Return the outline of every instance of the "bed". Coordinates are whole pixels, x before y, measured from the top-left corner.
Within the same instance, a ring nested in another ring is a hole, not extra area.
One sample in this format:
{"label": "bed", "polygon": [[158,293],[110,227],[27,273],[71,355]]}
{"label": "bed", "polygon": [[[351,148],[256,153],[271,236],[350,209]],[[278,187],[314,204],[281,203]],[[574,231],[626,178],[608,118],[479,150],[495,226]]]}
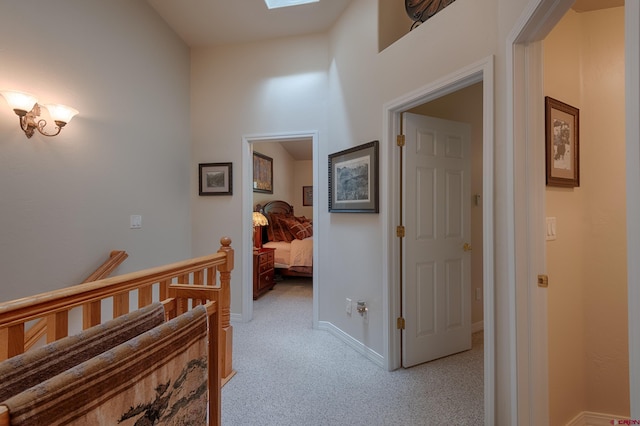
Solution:
{"label": "bed", "polygon": [[282,276],[292,276],[313,277],[313,228],[311,219],[295,216],[293,206],[283,200],[274,200],[258,206],[254,209],[266,215],[269,224],[263,228],[263,247],[275,249],[274,262],[276,273]]}

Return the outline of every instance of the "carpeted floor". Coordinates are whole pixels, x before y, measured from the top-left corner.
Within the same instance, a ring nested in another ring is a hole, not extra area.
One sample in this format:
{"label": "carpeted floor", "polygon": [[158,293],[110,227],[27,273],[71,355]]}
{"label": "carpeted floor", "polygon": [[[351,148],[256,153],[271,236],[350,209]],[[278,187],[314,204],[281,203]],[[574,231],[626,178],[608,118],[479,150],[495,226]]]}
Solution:
{"label": "carpeted floor", "polygon": [[254,320],[249,323],[233,323],[233,364],[237,373],[222,390],[222,420],[224,426],[249,425],[404,425],[483,425],[483,354],[482,333],[474,334],[473,350],[410,368],[389,372],[382,369],[327,332],[312,329],[312,285],[310,280],[286,280],[277,284],[273,290],[254,302]]}

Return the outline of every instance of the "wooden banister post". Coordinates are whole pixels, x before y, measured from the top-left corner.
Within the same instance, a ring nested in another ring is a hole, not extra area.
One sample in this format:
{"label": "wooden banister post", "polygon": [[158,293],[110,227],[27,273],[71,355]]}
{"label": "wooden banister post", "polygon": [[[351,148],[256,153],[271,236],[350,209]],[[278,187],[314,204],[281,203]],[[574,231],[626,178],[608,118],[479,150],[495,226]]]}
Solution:
{"label": "wooden banister post", "polygon": [[233,328],[230,323],[230,298],[231,272],[234,266],[234,251],[231,245],[231,240],[228,236],[220,239],[221,246],[218,252],[224,252],[227,256],[227,261],[225,265],[221,265],[217,268],[220,273],[220,281],[221,291],[219,302],[221,328],[222,332],[220,343],[221,366],[222,372],[221,374],[223,383],[226,383],[235,373],[232,366],[232,342]]}
{"label": "wooden banister post", "polygon": [[51,343],[64,337],[68,336],[68,311],[63,311],[47,316],[47,343]]}

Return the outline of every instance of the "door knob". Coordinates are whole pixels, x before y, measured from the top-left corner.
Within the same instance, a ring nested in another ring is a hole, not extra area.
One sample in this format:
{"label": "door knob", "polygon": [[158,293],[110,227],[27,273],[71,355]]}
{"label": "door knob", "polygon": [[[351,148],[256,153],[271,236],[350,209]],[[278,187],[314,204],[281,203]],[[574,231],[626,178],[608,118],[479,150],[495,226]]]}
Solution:
{"label": "door knob", "polygon": [[472,247],[471,244],[467,243],[465,243],[463,247],[463,249],[465,252],[469,252],[472,251]]}

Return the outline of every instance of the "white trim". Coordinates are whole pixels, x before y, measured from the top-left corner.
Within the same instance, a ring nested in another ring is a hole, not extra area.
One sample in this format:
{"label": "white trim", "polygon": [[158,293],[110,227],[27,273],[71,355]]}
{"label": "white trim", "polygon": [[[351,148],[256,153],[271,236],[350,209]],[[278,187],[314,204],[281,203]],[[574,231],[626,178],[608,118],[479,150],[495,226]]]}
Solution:
{"label": "white trim", "polygon": [[485,424],[495,424],[495,335],[494,218],[494,57],[490,56],[450,74],[424,87],[409,93],[384,105],[383,110],[383,147],[387,148],[387,161],[382,162],[383,177],[387,172],[388,183],[382,192],[382,219],[387,225],[387,232],[383,234],[383,306],[387,306],[385,320],[387,325],[384,330],[386,368],[390,370],[399,368],[401,364],[400,332],[396,328],[396,318],[401,315],[400,311],[398,274],[401,268],[395,228],[399,220],[399,193],[393,189],[398,187],[399,180],[397,167],[399,154],[395,146],[395,138],[400,130],[400,114],[411,108],[451,93],[475,83],[483,81],[483,255],[484,322],[487,326],[484,335],[484,402]]}
{"label": "white trim", "polygon": [[325,321],[319,321],[317,328],[328,332],[341,341],[345,343],[357,352],[361,354],[379,367],[384,368],[385,362],[383,356],[357,340],[332,324],[332,323]]}
{"label": "white trim", "polygon": [[[243,247],[251,248],[253,244],[252,239],[252,227],[251,214],[253,210],[253,192],[250,184],[253,180],[252,175],[253,168],[252,149],[251,144],[255,142],[278,142],[288,140],[311,139],[313,156],[313,181],[314,193],[319,188],[318,173],[320,161],[319,154],[319,136],[318,131],[302,131],[300,132],[292,132],[246,135],[242,136],[242,169],[243,183],[242,187],[243,205]],[[249,322],[253,317],[253,297],[252,250],[248,249],[242,254],[243,268],[242,297],[242,312],[241,317],[243,322]],[[313,285],[313,327],[318,329],[318,285]],[[313,264],[318,265],[319,251],[318,238],[313,239]],[[319,267],[313,267],[313,283],[319,283]],[[313,203],[313,218],[319,218],[319,203]],[[319,225],[320,221],[314,219],[314,234],[320,235]]]}
{"label": "white trim", "polygon": [[[612,421],[617,420],[628,420],[629,418],[624,416],[620,416],[609,414],[590,412],[585,411],[580,413],[574,418],[565,425],[568,426],[609,426],[617,423],[612,423]],[[625,424],[624,422],[619,424]]]}
{"label": "white trim", "polygon": [[640,224],[637,219],[640,215],[640,123],[638,119],[640,112],[640,53],[638,49],[640,42],[640,3],[636,1],[625,1],[625,50],[626,148],[626,186],[627,224],[627,256],[629,352],[630,392],[631,412],[632,418],[640,419],[640,265],[637,261],[640,257]]}
{"label": "white trim", "polygon": [[545,37],[573,4],[573,0],[532,0],[507,39],[507,131],[506,154],[507,167],[508,255],[510,362],[510,384],[517,397],[511,404],[511,423],[522,425],[549,424],[548,393],[547,297],[546,290],[537,287],[537,275],[546,272],[544,237],[544,182],[543,173],[545,166],[540,140],[543,118],[541,114],[543,97],[542,52],[540,40]]}

